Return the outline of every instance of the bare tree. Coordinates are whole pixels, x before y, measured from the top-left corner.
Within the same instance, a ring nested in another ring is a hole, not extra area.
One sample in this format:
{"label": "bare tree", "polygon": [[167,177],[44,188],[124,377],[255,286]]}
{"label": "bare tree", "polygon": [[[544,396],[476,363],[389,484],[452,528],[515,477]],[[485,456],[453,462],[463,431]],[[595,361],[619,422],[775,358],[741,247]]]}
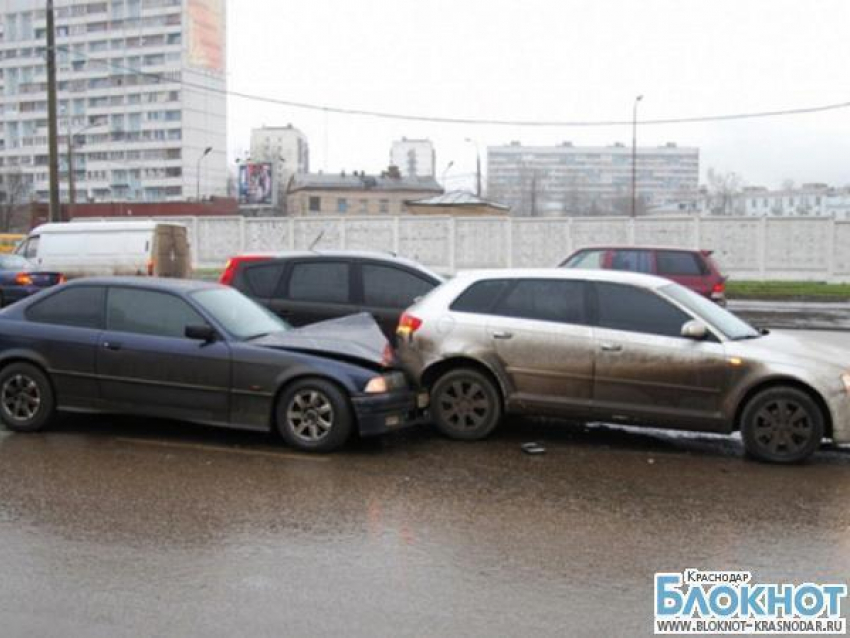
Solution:
{"label": "bare tree", "polygon": [[731,172],[721,172],[709,167],[707,174],[708,190],[711,211],[716,214],[727,215],[732,215],[735,211],[735,198],[741,191],[743,184],[743,180],[737,173]]}
{"label": "bare tree", "polygon": [[28,210],[24,205],[28,203],[29,187],[20,169],[15,169],[5,173],[0,173],[0,232],[8,232],[12,230],[25,230],[28,223]]}

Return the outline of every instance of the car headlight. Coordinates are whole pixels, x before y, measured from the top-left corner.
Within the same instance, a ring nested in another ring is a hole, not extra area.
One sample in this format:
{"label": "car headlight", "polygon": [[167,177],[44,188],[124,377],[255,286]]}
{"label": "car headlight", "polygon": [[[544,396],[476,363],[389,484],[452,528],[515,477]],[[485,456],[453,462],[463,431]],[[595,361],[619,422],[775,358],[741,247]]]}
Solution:
{"label": "car headlight", "polygon": [[377,394],[386,393],[398,389],[407,387],[406,379],[403,374],[399,372],[395,372],[374,377],[368,381],[363,391],[368,394]]}
{"label": "car headlight", "polygon": [[846,394],[850,394],[850,372],[847,372],[843,374],[842,373],[841,377],[845,390]]}

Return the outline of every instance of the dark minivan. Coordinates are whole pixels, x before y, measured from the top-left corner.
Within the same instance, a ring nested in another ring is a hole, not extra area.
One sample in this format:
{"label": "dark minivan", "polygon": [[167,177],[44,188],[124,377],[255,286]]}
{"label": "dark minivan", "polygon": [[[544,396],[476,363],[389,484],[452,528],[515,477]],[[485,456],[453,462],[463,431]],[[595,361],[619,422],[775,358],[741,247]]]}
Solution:
{"label": "dark minivan", "polygon": [[220,279],[220,283],[232,286],[263,305],[296,327],[360,312],[369,312],[375,319],[386,336],[392,340],[402,311],[443,282],[442,278],[416,262],[389,254],[351,251],[295,252],[272,254],[241,255],[230,259]]}

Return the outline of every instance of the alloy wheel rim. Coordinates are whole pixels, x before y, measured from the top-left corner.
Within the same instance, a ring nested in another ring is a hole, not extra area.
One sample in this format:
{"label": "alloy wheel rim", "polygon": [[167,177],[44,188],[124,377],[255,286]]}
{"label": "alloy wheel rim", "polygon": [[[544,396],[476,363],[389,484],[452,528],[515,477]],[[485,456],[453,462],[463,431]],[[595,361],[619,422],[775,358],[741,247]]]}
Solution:
{"label": "alloy wheel rim", "polygon": [[23,374],[18,374],[11,377],[4,382],[0,396],[0,403],[6,416],[16,421],[23,422],[30,421],[37,415],[41,405],[41,394],[37,383],[31,378]]}
{"label": "alloy wheel rim", "polygon": [[479,427],[485,423],[490,413],[490,403],[482,385],[474,381],[468,380],[459,380],[451,383],[443,392],[439,401],[439,408],[444,419],[455,427],[465,430],[471,430]]}
{"label": "alloy wheel rim", "polygon": [[293,398],[288,408],[286,417],[292,431],[298,438],[306,442],[314,443],[320,441],[328,436],[333,427],[334,417],[333,407],[327,396],[316,390],[304,390],[298,392]]}
{"label": "alloy wheel rim", "polygon": [[794,400],[775,400],[762,407],[755,416],[755,440],[760,447],[773,455],[780,456],[791,456],[801,451],[809,444],[814,430],[811,418],[807,410]]}

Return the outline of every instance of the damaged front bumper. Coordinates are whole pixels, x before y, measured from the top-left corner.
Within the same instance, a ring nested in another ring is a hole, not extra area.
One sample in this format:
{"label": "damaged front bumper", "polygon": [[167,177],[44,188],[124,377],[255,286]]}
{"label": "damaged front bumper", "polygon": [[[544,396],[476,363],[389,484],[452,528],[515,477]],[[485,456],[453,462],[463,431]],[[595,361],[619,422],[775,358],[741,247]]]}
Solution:
{"label": "damaged front bumper", "polygon": [[352,397],[352,402],[359,429],[360,436],[373,436],[395,431],[426,422],[429,416],[428,412],[429,400],[427,392],[407,389],[389,392],[384,394],[360,395]]}

